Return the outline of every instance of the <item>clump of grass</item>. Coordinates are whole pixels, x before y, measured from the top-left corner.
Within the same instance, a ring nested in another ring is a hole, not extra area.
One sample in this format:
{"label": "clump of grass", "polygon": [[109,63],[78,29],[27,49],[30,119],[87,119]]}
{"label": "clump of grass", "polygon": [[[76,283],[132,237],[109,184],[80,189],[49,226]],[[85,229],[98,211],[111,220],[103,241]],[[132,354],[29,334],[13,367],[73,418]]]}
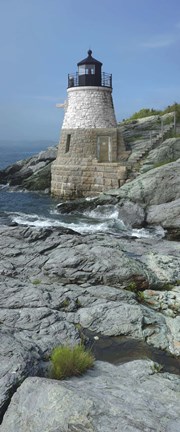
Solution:
{"label": "clump of grass", "polygon": [[175,283],[175,285],[180,285],[180,280],[178,278]]}
{"label": "clump of grass", "polygon": [[137,290],[137,286],[136,282],[132,281],[133,282],[130,282],[126,288],[126,290],[130,291],[131,292],[135,292],[136,294]]}
{"label": "clump of grass", "polygon": [[33,285],[39,285],[41,282],[41,280],[39,279],[34,279],[32,282]]}
{"label": "clump of grass", "polygon": [[79,308],[82,306],[81,301],[77,298],[75,302],[78,309]]}
{"label": "clump of grass", "polygon": [[52,378],[61,380],[62,379],[73,376],[78,376],[82,375],[85,371],[93,366],[95,360],[90,350],[85,350],[84,346],[81,344],[73,347],[62,345],[64,346],[58,346],[52,351],[51,358],[51,363],[52,363],[50,375]]}
{"label": "clump of grass", "polygon": [[160,373],[163,369],[163,365],[155,362],[153,362],[153,364],[151,368],[152,368],[152,372],[155,373]]}
{"label": "clump of grass", "polygon": [[63,301],[61,305],[63,309],[64,308],[67,308],[68,307],[70,303],[70,300],[67,296]]}
{"label": "clump of grass", "polygon": [[145,300],[144,293],[143,291],[137,291],[136,296],[137,294],[137,299],[141,302],[143,302]]}

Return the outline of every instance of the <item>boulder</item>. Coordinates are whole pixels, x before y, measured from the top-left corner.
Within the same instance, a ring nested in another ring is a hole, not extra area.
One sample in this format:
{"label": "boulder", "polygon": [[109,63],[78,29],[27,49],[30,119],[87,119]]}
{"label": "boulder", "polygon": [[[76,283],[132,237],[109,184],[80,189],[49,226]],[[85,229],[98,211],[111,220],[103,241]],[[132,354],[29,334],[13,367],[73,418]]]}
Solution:
{"label": "boulder", "polygon": [[133,202],[140,204],[144,209],[151,205],[157,205],[170,202],[180,198],[180,158],[175,162],[169,163],[158,168],[151,170],[146,173],[141,175],[131,182],[124,185],[119,189],[115,190],[108,191],[108,195],[116,196],[120,199],[127,199]]}
{"label": "boulder", "polygon": [[14,395],[0,427],[0,432],[66,432],[97,432],[122,431],[137,432],[157,430],[167,432],[176,432],[180,429],[179,410],[179,376],[158,373],[159,367],[154,362],[144,360],[131,362],[117,366],[106,363],[96,362],[94,369],[86,373],[83,377],[75,378],[60,382],[41,378],[27,378]]}
{"label": "boulder", "polygon": [[150,151],[140,171],[142,173],[147,171],[150,169],[154,168],[155,166],[171,162],[177,160],[180,156],[180,138],[169,138],[156,148]]}
{"label": "boulder", "polygon": [[147,223],[150,224],[160,224],[165,228],[171,228],[180,227],[180,198],[171,202],[170,202],[157,205],[153,205],[148,207],[147,216]]}

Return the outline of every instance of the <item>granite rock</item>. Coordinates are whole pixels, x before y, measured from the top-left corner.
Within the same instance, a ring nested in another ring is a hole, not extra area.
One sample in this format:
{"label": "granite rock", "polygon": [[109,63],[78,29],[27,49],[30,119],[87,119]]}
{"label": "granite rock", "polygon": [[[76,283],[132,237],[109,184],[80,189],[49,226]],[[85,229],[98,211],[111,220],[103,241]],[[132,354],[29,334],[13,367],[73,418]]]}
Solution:
{"label": "granite rock", "polygon": [[61,382],[38,378],[27,378],[14,395],[0,427],[0,432],[66,432],[109,432],[110,430],[119,432],[162,431],[166,432],[179,430],[180,425],[179,414],[179,377],[167,374],[156,373],[157,369],[152,361],[135,361],[118,366],[114,366],[107,363],[96,362],[94,369],[88,372],[81,378],[73,378]]}

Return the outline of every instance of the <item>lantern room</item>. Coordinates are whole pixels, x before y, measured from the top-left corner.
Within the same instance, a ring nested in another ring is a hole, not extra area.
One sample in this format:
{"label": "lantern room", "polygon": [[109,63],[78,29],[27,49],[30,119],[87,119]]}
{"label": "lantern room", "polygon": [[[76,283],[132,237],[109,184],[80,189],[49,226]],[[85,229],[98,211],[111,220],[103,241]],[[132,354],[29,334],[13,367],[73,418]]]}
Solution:
{"label": "lantern room", "polygon": [[93,86],[97,87],[101,86],[106,87],[112,87],[112,75],[104,72],[102,72],[102,63],[92,57],[92,52],[90,49],[88,52],[88,57],[78,63],[77,64],[78,68],[78,72],[74,74],[69,74],[68,77],[68,88],[72,87],[85,86]]}

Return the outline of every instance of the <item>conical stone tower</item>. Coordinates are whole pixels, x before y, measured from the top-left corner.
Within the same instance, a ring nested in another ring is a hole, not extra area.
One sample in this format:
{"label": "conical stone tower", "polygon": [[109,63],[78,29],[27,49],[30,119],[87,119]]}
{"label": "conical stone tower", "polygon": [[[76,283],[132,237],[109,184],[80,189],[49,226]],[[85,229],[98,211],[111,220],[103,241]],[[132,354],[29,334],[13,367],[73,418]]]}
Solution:
{"label": "conical stone tower", "polygon": [[51,191],[53,195],[66,198],[72,198],[86,196],[91,196],[109,189],[119,187],[123,184],[126,177],[126,168],[120,164],[121,155],[125,150],[123,140],[118,130],[113,104],[112,95],[112,75],[102,72],[102,63],[92,57],[92,51],[88,50],[88,57],[78,63],[78,72],[75,74],[69,74],[68,77],[67,101],[64,105],[65,111],[57,157],[52,166],[52,174]]}

